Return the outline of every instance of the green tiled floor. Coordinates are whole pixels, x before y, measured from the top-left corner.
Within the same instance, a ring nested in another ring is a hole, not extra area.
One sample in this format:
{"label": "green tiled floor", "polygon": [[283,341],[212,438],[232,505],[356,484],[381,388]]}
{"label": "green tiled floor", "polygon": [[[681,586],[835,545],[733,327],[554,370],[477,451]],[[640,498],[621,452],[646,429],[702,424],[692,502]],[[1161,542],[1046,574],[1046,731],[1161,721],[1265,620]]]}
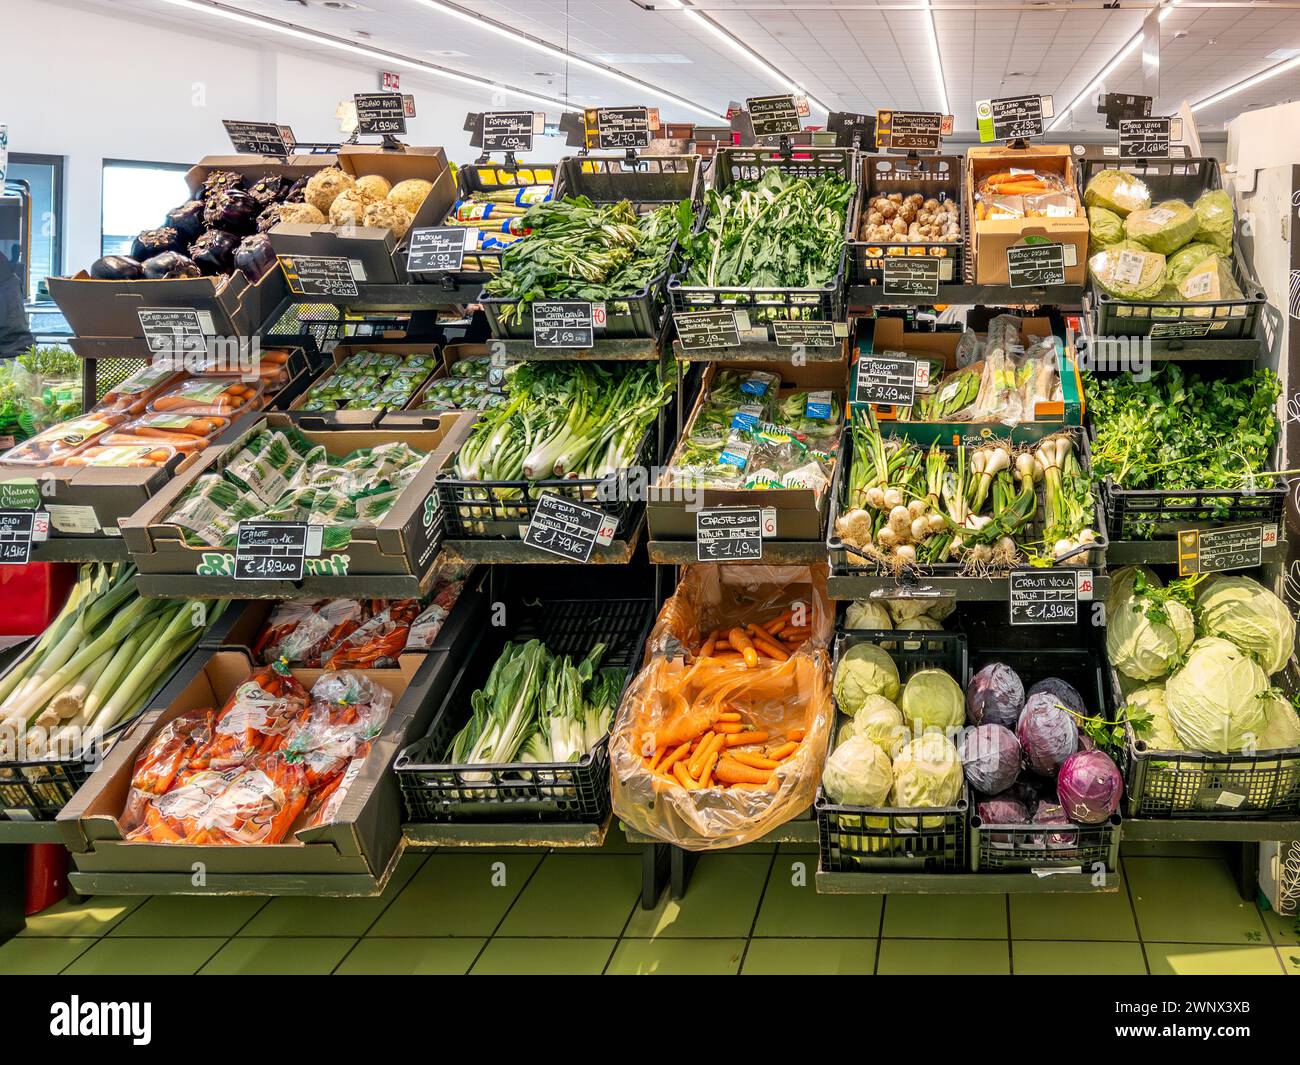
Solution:
{"label": "green tiled floor", "polygon": [[1125,848],[1123,890],[1108,896],[818,896],[815,889],[816,850],[772,845],[701,856],[685,898],[640,909],[640,853],[615,830],[600,852],[443,851],[405,856],[383,895],[375,899],[249,898],[94,898],[80,905],[62,903],[30,919],[18,937],[0,945],[0,974],[340,973],[345,974],[972,974],[1287,973],[1300,976],[1300,918],[1275,915],[1239,898],[1225,850],[1206,846]]}

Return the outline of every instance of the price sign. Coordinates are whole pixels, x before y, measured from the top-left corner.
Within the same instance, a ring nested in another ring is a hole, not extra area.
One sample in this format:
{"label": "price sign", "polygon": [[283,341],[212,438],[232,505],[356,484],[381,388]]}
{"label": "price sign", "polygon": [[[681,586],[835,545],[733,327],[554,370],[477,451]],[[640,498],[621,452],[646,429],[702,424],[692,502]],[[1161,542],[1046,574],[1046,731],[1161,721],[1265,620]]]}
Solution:
{"label": "price sign", "polygon": [[560,496],[548,493],[539,497],[523,539],[525,543],[544,551],[581,563],[589,562],[595,544],[609,545],[617,526],[617,520],[597,509],[575,503]]}
{"label": "price sign", "polygon": [[735,312],[730,310],[681,312],[674,315],[674,322],[681,347],[685,351],[705,351],[740,346],[739,329]]}
{"label": "price sign", "polygon": [[1253,568],[1261,564],[1263,547],[1277,544],[1278,530],[1276,525],[1249,524],[1209,530],[1184,530],[1177,535],[1179,576]]}
{"label": "price sign", "polygon": [[882,269],[882,289],[885,295],[937,297],[939,292],[941,259],[931,256],[889,256],[884,259]]}
{"label": "price sign", "polygon": [[897,356],[864,355],[859,359],[856,383],[856,400],[861,403],[870,403],[903,406],[913,406],[917,390],[928,387],[930,365],[929,361]]}
{"label": "price sign", "polygon": [[535,301],[532,306],[534,345],[538,348],[591,348],[594,344],[593,304],[585,301]]}
{"label": "price sign", "polygon": [[305,572],[305,558],[319,556],[322,546],[323,526],[294,522],[239,522],[235,557],[234,580],[302,580]]}
{"label": "price sign", "polygon": [[1077,624],[1080,600],[1091,600],[1093,591],[1093,571],[1069,568],[1013,570],[1009,575],[1009,593],[1010,623],[1014,625]]}
{"label": "price sign", "polygon": [[45,511],[21,510],[1,510],[0,515],[0,565],[24,565],[29,564],[33,542],[45,541],[48,537],[49,517]]}
{"label": "price sign", "polygon": [[[701,562],[756,561],[762,559],[765,516],[762,508],[754,507],[701,509],[696,514],[697,560]],[[771,514],[771,535],[775,532],[775,512]]]}
{"label": "price sign", "polygon": [[434,227],[412,229],[409,240],[407,269],[409,273],[458,271],[461,267],[467,243],[472,240],[472,230],[460,227]]}
{"label": "price sign", "polygon": [[362,134],[385,135],[405,134],[407,130],[406,123],[407,114],[405,101],[400,93],[379,92],[353,94],[357,112],[358,132]]}
{"label": "price sign", "polygon": [[747,109],[750,115],[755,137],[774,136],[801,132],[801,127],[798,105],[793,94],[750,98],[747,101]]}
{"label": "price sign", "polygon": [[272,123],[246,122],[230,120],[223,120],[223,124],[236,152],[244,154],[286,156],[291,152],[292,140],[286,142],[285,135],[288,128]]}
{"label": "price sign", "polygon": [[826,129],[836,133],[836,143],[837,147],[856,148],[869,152],[875,143],[875,117],[866,114],[831,111],[828,116]]}
{"label": "price sign", "polygon": [[527,152],[532,150],[535,124],[534,112],[525,111],[509,111],[505,112],[487,112],[482,114],[482,148],[484,152],[503,151]]}
{"label": "price sign", "polygon": [[833,348],[840,342],[836,332],[836,322],[804,321],[774,321],[772,326],[775,342],[780,347]]}
{"label": "price sign", "polygon": [[1170,148],[1172,124],[1170,117],[1155,118],[1120,119],[1119,124],[1119,140],[1122,157],[1168,157]]}
{"label": "price sign", "polygon": [[1172,338],[1196,338],[1208,336],[1211,330],[1211,323],[1198,323],[1183,322],[1179,323],[1152,323],[1149,334],[1151,339]]}
{"label": "price sign", "polygon": [[594,147],[603,150],[615,150],[645,148],[649,146],[651,137],[649,108],[644,107],[589,108],[585,113],[588,129],[594,131]]}
{"label": "price sign", "polygon": [[1064,284],[1066,267],[1074,264],[1067,260],[1074,257],[1074,246],[1051,243],[1036,243],[1009,247],[1006,253],[1009,284],[1011,288],[1039,287]]}
{"label": "price sign", "polygon": [[290,290],[297,294],[329,296],[357,296],[359,292],[357,285],[358,280],[365,281],[365,271],[361,262],[344,257],[294,256],[280,255],[278,259],[285,274]]}
{"label": "price sign", "polygon": [[938,113],[924,112],[877,110],[876,141],[878,147],[909,151],[922,150],[938,150],[941,145],[944,116]]}
{"label": "price sign", "polygon": [[192,347],[200,350],[204,345],[204,338],[217,332],[210,312],[187,308],[138,308],[137,317],[151,352],[171,352],[180,347]]}
{"label": "price sign", "polygon": [[1053,116],[1052,96],[1028,95],[979,101],[975,107],[981,142],[997,140],[1009,141],[1044,135],[1045,121]]}

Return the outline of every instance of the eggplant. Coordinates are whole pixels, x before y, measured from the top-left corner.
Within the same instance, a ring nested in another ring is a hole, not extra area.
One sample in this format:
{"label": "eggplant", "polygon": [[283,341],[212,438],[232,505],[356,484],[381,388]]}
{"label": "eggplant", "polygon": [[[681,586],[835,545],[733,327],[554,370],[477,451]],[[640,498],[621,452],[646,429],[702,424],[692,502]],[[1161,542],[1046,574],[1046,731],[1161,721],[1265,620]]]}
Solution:
{"label": "eggplant", "polygon": [[179,250],[184,247],[184,240],[175,228],[168,226],[142,231],[132,242],[131,257],[142,263],[165,252]]}
{"label": "eggplant", "polygon": [[256,220],[261,208],[253,198],[245,191],[236,189],[226,189],[205,201],[204,220],[207,226],[240,236],[254,233]]}
{"label": "eggplant", "polygon": [[153,257],[144,262],[142,268],[144,277],[148,279],[171,279],[194,278],[201,276],[200,268],[193,259],[174,250],[169,250]]}
{"label": "eggplant", "polygon": [[260,208],[264,208],[280,200],[283,192],[289,183],[287,179],[278,175],[266,175],[260,179],[248,189],[249,194],[258,204]]}
{"label": "eggplant", "polygon": [[218,229],[210,229],[202,234],[189,248],[190,256],[197,265],[204,276],[230,273],[233,268],[233,254],[239,243],[239,237],[231,233]]}
{"label": "eggplant", "polygon": [[280,221],[281,203],[274,203],[262,211],[257,220],[256,229],[258,234],[265,234]]}
{"label": "eggplant", "polygon": [[308,179],[305,177],[299,179],[289,186],[282,197],[280,202],[290,203],[305,202],[305,191]]}
{"label": "eggplant", "polygon": [[277,258],[268,236],[264,232],[246,237],[239,245],[234,254],[234,264],[252,281],[256,282],[276,264]]}
{"label": "eggplant", "polygon": [[185,243],[193,242],[202,232],[204,227],[203,218],[204,206],[202,200],[190,200],[167,213],[164,225],[175,228]]}
{"label": "eggplant", "polygon": [[234,189],[244,189],[244,179],[242,175],[231,171],[216,170],[208,174],[203,183],[200,198],[206,200],[225,190]]}
{"label": "eggplant", "polygon": [[109,255],[96,260],[91,266],[89,272],[93,279],[122,281],[139,280],[142,275],[142,268],[140,262],[135,258],[124,256]]}

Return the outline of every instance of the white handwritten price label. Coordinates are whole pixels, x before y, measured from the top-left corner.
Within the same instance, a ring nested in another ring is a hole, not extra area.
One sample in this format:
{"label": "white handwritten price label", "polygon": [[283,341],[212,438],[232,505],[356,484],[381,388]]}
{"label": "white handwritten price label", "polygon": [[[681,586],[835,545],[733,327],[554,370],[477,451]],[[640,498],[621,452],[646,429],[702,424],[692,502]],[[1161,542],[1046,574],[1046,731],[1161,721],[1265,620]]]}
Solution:
{"label": "white handwritten price label", "polygon": [[1076,598],[1080,601],[1092,601],[1094,592],[1094,576],[1092,570],[1077,570],[1076,575]]}

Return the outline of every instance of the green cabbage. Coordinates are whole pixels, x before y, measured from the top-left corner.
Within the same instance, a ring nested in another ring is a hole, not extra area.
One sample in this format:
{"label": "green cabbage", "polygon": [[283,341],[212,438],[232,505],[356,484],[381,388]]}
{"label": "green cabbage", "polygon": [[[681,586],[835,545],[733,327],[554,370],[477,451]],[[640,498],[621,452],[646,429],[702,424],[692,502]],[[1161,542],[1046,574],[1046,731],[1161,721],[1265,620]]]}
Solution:
{"label": "green cabbage", "polygon": [[890,700],[897,700],[900,685],[897,668],[887,652],[870,642],[862,642],[850,647],[842,656],[836,668],[833,685],[835,701],[843,712],[854,715],[864,707],[869,696],[881,695]]}
{"label": "green cabbage", "polygon": [[[1150,300],[1157,296],[1165,285],[1165,258],[1132,241],[1126,241],[1091,256],[1088,261],[1089,273],[1103,292],[1118,299],[1129,300]],[[1137,256],[1136,273],[1128,272],[1134,264],[1131,256]]]}
{"label": "green cabbage", "polygon": [[1196,606],[1201,629],[1204,634],[1229,640],[1256,660],[1270,676],[1280,672],[1292,654],[1295,636],[1295,623],[1285,603],[1273,593],[1247,576],[1226,576],[1215,579],[1198,597]]}
{"label": "green cabbage", "polygon": [[965,698],[961,686],[943,669],[924,669],[915,673],[908,679],[898,703],[904,721],[915,735],[933,728],[945,732],[961,727],[965,719]]}
{"label": "green cabbage", "polygon": [[1107,616],[1106,649],[1111,664],[1124,675],[1139,680],[1150,680],[1165,676],[1176,667],[1191,646],[1195,635],[1195,623],[1191,610],[1173,598],[1160,602],[1148,596],[1132,594],[1119,603],[1114,613]]}
{"label": "green cabbage", "polygon": [[[964,778],[960,760],[956,747],[950,739],[936,732],[930,732],[913,739],[900,750],[893,764],[892,806],[903,808],[937,808],[954,806],[962,794]],[[924,827],[939,827],[942,823],[942,817],[921,818]],[[911,818],[903,818],[898,821],[900,827],[915,828]]]}
{"label": "green cabbage", "polygon": [[[1201,261],[1192,268],[1178,285],[1180,298],[1189,302],[1213,302],[1242,299],[1242,293],[1233,275],[1230,263],[1218,254]],[[1186,317],[1210,317],[1215,313],[1211,307],[1200,310],[1186,312]]]}
{"label": "green cabbage", "polygon": [[1087,207],[1098,206],[1123,218],[1133,211],[1149,207],[1151,202],[1150,191],[1144,182],[1132,175],[1113,169],[1107,169],[1099,172],[1089,181],[1084,191],[1084,202]]}
{"label": "green cabbage", "polygon": [[1180,200],[1166,200],[1151,208],[1132,212],[1125,220],[1125,233],[1128,238],[1159,254],[1168,256],[1196,237],[1198,225],[1198,215],[1192,207]]}
{"label": "green cabbage", "polygon": [[[1211,256],[1218,254],[1218,250],[1214,245],[1201,242],[1193,242],[1180,249],[1168,258],[1166,266],[1166,276],[1167,284],[1177,287],[1196,266]],[[1181,295],[1175,294],[1172,298],[1181,299]]]}
{"label": "green cabbage", "polygon": [[934,604],[933,600],[921,598],[886,599],[887,606],[896,626],[903,621],[928,614]]}
{"label": "green cabbage", "polygon": [[1125,240],[1123,220],[1120,215],[1102,206],[1088,206],[1087,211],[1090,234],[1090,252],[1100,251]]}
{"label": "green cabbage", "polygon": [[844,624],[847,629],[884,630],[893,629],[893,623],[888,609],[875,601],[861,600],[851,602],[846,611]]}
{"label": "green cabbage", "polygon": [[1230,196],[1224,190],[1212,190],[1205,193],[1195,201],[1194,209],[1198,220],[1198,227],[1194,240],[1211,244],[1225,254],[1231,254],[1233,247],[1233,240],[1235,225],[1235,213]]}
{"label": "green cabbage", "polygon": [[1240,750],[1263,730],[1265,719],[1263,702],[1257,697],[1268,688],[1268,678],[1258,664],[1229,641],[1215,637],[1204,637],[1195,641],[1185,662],[1166,682],[1166,701],[1172,723],[1179,737],[1189,750],[1211,753],[1226,753]]}
{"label": "green cabbage", "polygon": [[[943,631],[942,623],[927,615],[920,616],[906,619],[897,624],[896,629],[900,631],[910,630],[915,631]],[[918,640],[901,641],[902,648],[911,651],[921,650],[922,642]]]}
{"label": "green cabbage", "polygon": [[1186,749],[1174,728],[1167,706],[1165,686],[1161,684],[1148,684],[1129,694],[1126,704],[1130,711],[1144,712],[1150,716],[1143,729],[1135,729],[1138,738],[1145,742],[1148,749],[1163,751],[1180,751]]}
{"label": "green cabbage", "polygon": [[854,735],[836,748],[826,760],[822,781],[826,793],[833,803],[856,806],[881,807],[887,800],[893,784],[892,766],[889,759],[879,746],[864,736]]}
{"label": "green cabbage", "polygon": [[1146,566],[1136,565],[1122,567],[1112,572],[1110,587],[1105,603],[1107,617],[1113,615],[1118,609],[1121,602],[1132,594],[1137,577],[1140,573],[1144,577],[1147,587],[1158,589],[1163,588],[1163,583],[1155,571]]}
{"label": "green cabbage", "polygon": [[864,705],[852,719],[852,735],[863,735],[882,748],[891,758],[910,736],[901,711],[895,704],[882,695],[869,696]]}
{"label": "green cabbage", "polygon": [[1265,724],[1255,743],[1257,751],[1267,751],[1300,748],[1300,717],[1291,701],[1275,689],[1271,689],[1261,698],[1264,706]]}

